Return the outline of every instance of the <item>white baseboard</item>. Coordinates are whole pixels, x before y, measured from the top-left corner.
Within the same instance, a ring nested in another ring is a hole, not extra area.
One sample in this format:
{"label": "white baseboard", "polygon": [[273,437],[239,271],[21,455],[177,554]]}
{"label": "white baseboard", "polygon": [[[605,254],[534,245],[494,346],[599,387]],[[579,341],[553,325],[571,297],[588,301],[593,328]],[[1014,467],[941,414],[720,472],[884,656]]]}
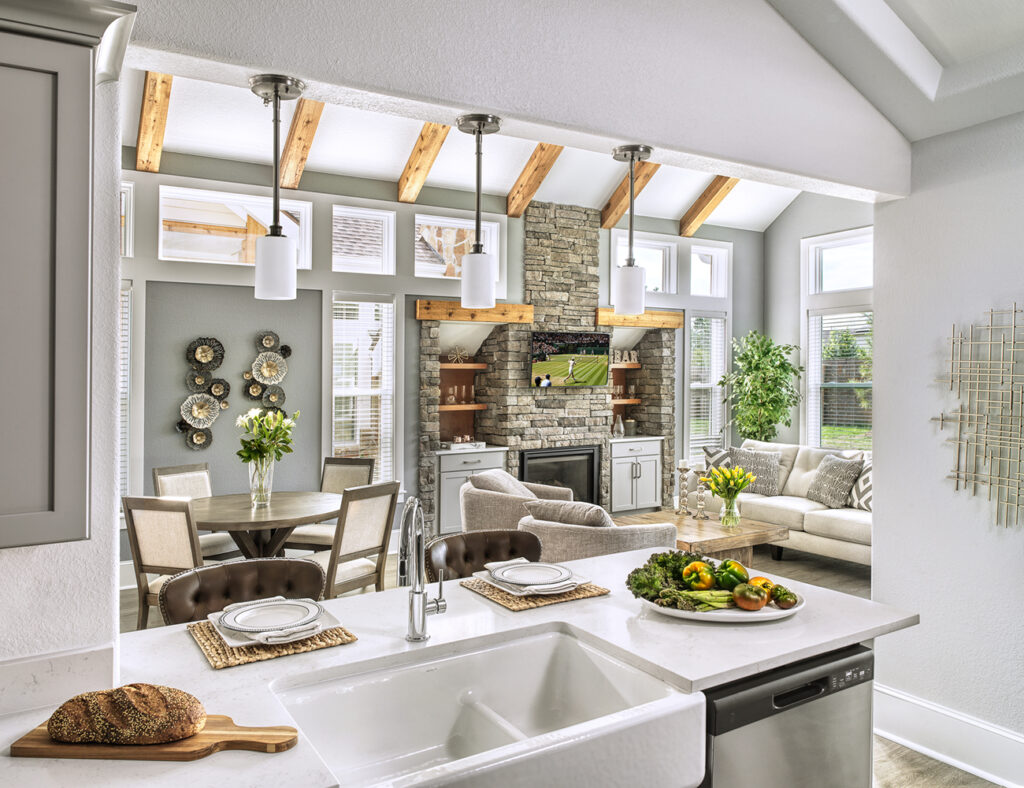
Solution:
{"label": "white baseboard", "polygon": [[0,662],[0,716],[58,704],[81,692],[109,688],[116,685],[115,671],[117,671],[115,645],[110,645],[86,649],[56,652]]}
{"label": "white baseboard", "polygon": [[1002,786],[1017,788],[1024,786],[1024,736],[1012,731],[886,686],[876,683],[874,695],[874,727],[877,734],[933,758]]}

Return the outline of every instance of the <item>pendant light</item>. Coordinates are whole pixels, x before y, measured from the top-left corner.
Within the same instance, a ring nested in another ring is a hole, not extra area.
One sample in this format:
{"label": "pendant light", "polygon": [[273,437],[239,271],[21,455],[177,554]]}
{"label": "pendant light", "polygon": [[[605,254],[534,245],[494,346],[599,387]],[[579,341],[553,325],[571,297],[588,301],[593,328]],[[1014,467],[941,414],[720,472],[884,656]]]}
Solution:
{"label": "pendant light", "polygon": [[613,270],[611,294],[611,299],[615,315],[642,315],[645,310],[646,282],[646,271],[635,264],[634,251],[634,220],[635,170],[636,162],[648,159],[652,151],[651,147],[638,144],[618,146],[613,149],[613,158],[617,161],[629,163],[628,250],[626,264]]}
{"label": "pendant light", "polygon": [[475,228],[474,243],[469,254],[464,255],[462,259],[461,282],[461,307],[466,308],[493,308],[495,304],[495,293],[498,276],[498,262],[495,255],[485,253],[483,248],[481,230],[482,154],[482,136],[496,132],[500,129],[500,118],[487,114],[469,114],[457,118],[457,126],[461,132],[474,135],[476,151]]}
{"label": "pendant light", "polygon": [[297,268],[297,250],[294,240],[284,235],[280,223],[280,101],[298,99],[306,85],[298,79],[280,75],[264,74],[250,78],[250,89],[264,101],[264,105],[273,104],[273,210],[272,223],[266,236],[257,239],[255,247],[255,298],[265,300],[294,300],[296,296]]}

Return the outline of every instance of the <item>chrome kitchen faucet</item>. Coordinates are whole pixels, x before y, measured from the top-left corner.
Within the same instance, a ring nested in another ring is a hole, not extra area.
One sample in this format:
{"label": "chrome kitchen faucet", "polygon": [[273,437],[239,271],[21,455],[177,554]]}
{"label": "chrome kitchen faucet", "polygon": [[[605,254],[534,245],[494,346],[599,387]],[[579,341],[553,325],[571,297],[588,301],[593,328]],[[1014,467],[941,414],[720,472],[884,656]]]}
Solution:
{"label": "chrome kitchen faucet", "polygon": [[407,641],[418,642],[427,640],[427,615],[446,613],[447,605],[443,595],[444,569],[439,571],[438,595],[434,600],[427,597],[425,574],[425,536],[424,519],[420,502],[417,497],[409,497],[405,503],[401,521],[399,551],[398,586],[410,586]]}

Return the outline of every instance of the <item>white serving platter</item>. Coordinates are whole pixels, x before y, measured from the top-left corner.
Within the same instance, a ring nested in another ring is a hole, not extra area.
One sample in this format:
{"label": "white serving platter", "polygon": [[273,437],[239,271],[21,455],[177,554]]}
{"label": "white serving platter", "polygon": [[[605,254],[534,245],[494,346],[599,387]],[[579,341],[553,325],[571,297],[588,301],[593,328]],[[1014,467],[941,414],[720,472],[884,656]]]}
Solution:
{"label": "white serving platter", "polygon": [[746,624],[767,622],[789,618],[794,615],[804,607],[805,601],[801,596],[796,605],[791,608],[784,610],[770,604],[757,611],[749,611],[738,608],[730,608],[705,612],[689,611],[659,606],[645,599],[639,600],[645,607],[665,616],[698,621],[735,624]]}

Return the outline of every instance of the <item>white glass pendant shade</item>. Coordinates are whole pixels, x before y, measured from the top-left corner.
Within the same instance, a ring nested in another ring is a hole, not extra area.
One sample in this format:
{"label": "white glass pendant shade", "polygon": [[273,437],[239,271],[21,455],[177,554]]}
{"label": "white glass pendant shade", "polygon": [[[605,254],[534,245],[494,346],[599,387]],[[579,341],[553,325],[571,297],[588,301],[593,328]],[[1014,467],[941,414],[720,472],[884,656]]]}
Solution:
{"label": "white glass pendant shade", "polygon": [[493,308],[495,304],[495,295],[498,270],[497,260],[494,255],[483,253],[471,253],[463,256],[462,260],[461,283],[461,307],[466,308]]}
{"label": "white glass pendant shade", "polygon": [[294,300],[296,296],[297,272],[297,249],[293,240],[285,236],[265,236],[256,239],[255,284],[255,298],[266,300]]}
{"label": "white glass pendant shade", "polygon": [[643,267],[626,265],[617,268],[613,283],[611,298],[615,315],[642,315],[645,310],[646,282],[646,271]]}

